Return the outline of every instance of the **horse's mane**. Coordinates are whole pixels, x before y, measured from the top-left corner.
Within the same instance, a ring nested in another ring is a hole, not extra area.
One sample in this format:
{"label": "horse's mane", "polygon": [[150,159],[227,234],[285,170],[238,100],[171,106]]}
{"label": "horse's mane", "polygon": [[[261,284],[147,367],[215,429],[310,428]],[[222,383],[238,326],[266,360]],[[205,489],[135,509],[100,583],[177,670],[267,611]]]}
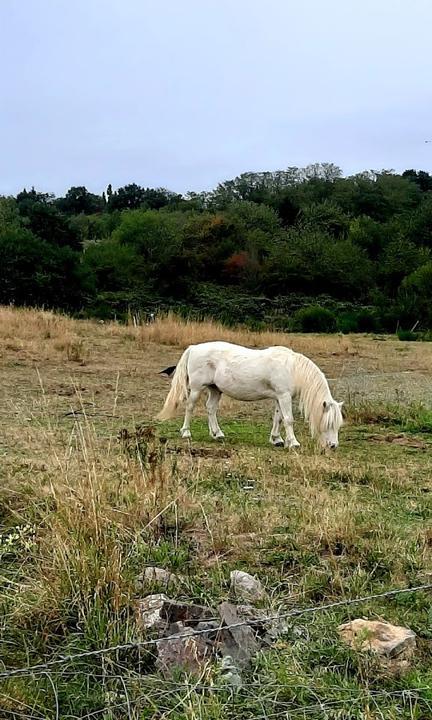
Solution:
{"label": "horse's mane", "polygon": [[[299,408],[305,418],[309,422],[312,436],[316,436],[318,434],[336,426],[339,419],[340,409],[338,405],[333,401],[327,380],[321,370],[307,357],[299,353],[295,353],[295,358],[294,369],[296,386],[299,393]],[[330,403],[328,408],[324,413],[324,401]]]}

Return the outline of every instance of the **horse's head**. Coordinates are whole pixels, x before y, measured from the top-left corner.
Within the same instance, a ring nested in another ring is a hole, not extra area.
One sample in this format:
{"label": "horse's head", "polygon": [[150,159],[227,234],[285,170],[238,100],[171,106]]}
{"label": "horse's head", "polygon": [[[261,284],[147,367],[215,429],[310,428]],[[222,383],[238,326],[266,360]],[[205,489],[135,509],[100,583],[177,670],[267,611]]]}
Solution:
{"label": "horse's head", "polygon": [[322,416],[319,431],[319,441],[322,447],[327,448],[336,449],[338,446],[338,435],[340,427],[343,423],[342,408],[343,402],[338,402],[332,399],[323,402],[322,409]]}

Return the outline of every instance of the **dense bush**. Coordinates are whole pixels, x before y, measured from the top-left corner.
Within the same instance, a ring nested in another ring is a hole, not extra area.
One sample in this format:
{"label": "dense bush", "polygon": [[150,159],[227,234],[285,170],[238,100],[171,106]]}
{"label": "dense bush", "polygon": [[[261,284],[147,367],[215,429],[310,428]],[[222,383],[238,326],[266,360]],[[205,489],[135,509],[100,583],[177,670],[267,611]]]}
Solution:
{"label": "dense bush", "polygon": [[339,314],[337,320],[338,331],[339,330],[344,333],[369,333],[374,332],[378,329],[378,325],[376,313],[366,308],[358,310],[353,310]]}
{"label": "dense bush", "polygon": [[328,333],[335,332],[337,328],[337,324],[336,317],[333,312],[328,309],[318,306],[313,306],[300,309],[293,315],[291,326],[292,330],[303,332],[318,332]]}

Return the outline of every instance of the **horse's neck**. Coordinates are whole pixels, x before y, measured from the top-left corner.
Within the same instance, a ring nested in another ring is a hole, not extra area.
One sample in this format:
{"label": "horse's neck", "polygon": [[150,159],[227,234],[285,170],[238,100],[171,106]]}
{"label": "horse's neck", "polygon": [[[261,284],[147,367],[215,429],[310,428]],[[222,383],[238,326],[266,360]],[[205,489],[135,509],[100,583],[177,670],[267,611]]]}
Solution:
{"label": "horse's neck", "polygon": [[320,404],[325,400],[331,400],[330,390],[325,376],[312,360],[301,354],[297,354],[294,367],[294,376],[296,389],[296,393],[299,397],[301,405],[306,415],[309,415],[315,402]]}

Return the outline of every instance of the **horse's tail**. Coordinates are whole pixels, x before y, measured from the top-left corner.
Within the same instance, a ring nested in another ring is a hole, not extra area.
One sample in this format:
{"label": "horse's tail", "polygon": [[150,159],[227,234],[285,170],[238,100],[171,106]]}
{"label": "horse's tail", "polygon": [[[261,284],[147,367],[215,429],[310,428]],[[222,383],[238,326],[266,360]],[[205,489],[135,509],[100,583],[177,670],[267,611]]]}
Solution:
{"label": "horse's tail", "polygon": [[178,407],[181,403],[187,400],[188,394],[188,367],[187,369],[190,347],[188,347],[182,355],[176,367],[172,380],[171,387],[161,411],[157,416],[157,420],[166,420],[172,418],[175,414]]}

